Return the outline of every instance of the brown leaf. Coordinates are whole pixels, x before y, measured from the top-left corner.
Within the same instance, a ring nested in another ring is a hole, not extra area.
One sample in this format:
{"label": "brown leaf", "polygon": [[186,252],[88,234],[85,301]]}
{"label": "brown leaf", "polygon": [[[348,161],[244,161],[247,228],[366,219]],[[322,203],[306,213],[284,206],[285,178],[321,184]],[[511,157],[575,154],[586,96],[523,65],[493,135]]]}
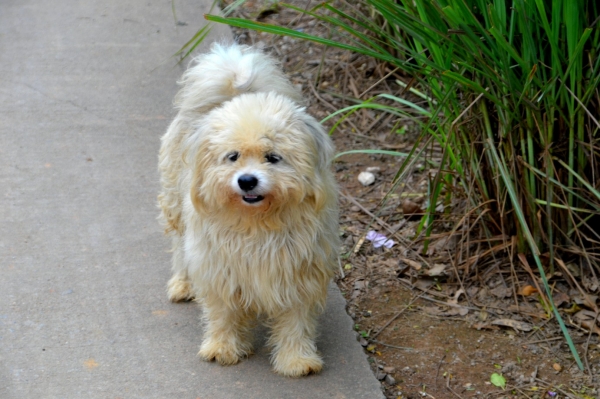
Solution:
{"label": "brown leaf", "polygon": [[452,304],[457,305],[459,297],[463,294],[465,294],[465,291],[461,288],[454,294],[453,298],[448,300],[447,302]]}
{"label": "brown leaf", "polygon": [[445,315],[448,316],[457,316],[457,315],[461,316],[465,316],[468,314],[469,310],[468,308],[460,306],[456,306],[458,307],[450,307],[448,311],[447,311]]}
{"label": "brown leaf", "polygon": [[479,322],[472,325],[472,328],[474,328],[478,330],[485,329],[493,330],[497,330],[500,328],[489,323],[485,322]]}
{"label": "brown leaf", "polygon": [[505,298],[511,296],[512,291],[509,287],[505,287],[501,285],[491,290],[490,291],[493,295],[499,298]]}
{"label": "brown leaf", "polygon": [[589,320],[584,320],[586,321],[581,321],[581,326],[588,330],[590,330],[594,333],[598,335],[600,335],[600,329],[593,321]]}
{"label": "brown leaf", "polygon": [[363,280],[356,280],[354,283],[354,289],[358,289],[358,290],[362,289],[366,287],[366,282]]}
{"label": "brown leaf", "polygon": [[427,279],[418,279],[414,284],[415,287],[421,290],[426,291],[435,283],[431,280]]}
{"label": "brown leaf", "polygon": [[580,325],[586,329],[589,330],[598,335],[600,335],[600,327],[598,327],[597,322],[600,322],[600,316],[594,320],[595,316],[596,318],[596,313],[588,310],[582,310],[577,312],[573,317],[576,325]]}
{"label": "brown leaf", "polygon": [[434,306],[428,306],[422,308],[425,313],[432,315],[439,316],[444,314],[446,312],[445,311],[438,307]]}
{"label": "brown leaf", "polygon": [[529,296],[533,294],[538,292],[538,290],[534,287],[530,285],[527,285],[520,290],[519,293],[520,294],[524,296]]}
{"label": "brown leaf", "polygon": [[[578,312],[574,315],[575,320],[576,319],[591,319],[593,320],[596,316],[595,312],[587,310],[582,310]],[[596,320],[600,321],[600,315]]]}
{"label": "brown leaf", "polygon": [[560,372],[562,370],[562,366],[560,364],[556,363],[555,362],[552,366],[554,370],[557,370],[555,371]]}
{"label": "brown leaf", "polygon": [[508,306],[507,311],[513,313],[518,313],[529,316],[541,319],[547,319],[547,314],[539,309],[531,306],[532,305],[526,304],[512,305]]}
{"label": "brown leaf", "polygon": [[421,207],[417,204],[409,199],[405,199],[402,203],[402,210],[405,216],[406,215],[412,215],[417,213],[421,213]]}
{"label": "brown leaf", "polygon": [[510,327],[516,330],[527,331],[525,332],[533,330],[533,326],[531,324],[523,322],[510,319],[499,319],[492,321],[492,324],[501,326]]}
{"label": "brown leaf", "polygon": [[448,250],[448,242],[449,240],[445,237],[431,242],[428,247],[427,254],[428,256],[432,256],[437,253],[444,252],[447,248]]}
{"label": "brown leaf", "polygon": [[600,286],[600,284],[597,278],[596,277],[592,277],[590,278],[586,278],[581,281],[584,287],[589,291],[593,292],[597,291]]}
{"label": "brown leaf", "polygon": [[556,307],[559,307],[564,304],[568,304],[571,301],[570,296],[558,290],[554,292],[553,297],[553,301]]}
{"label": "brown leaf", "polygon": [[418,271],[421,270],[422,266],[421,263],[408,259],[409,258],[400,257],[400,260],[413,268]]}
{"label": "brown leaf", "polygon": [[447,274],[445,273],[444,272],[447,266],[444,264],[434,264],[432,268],[426,271],[425,275],[426,274],[432,277],[435,277],[443,275]]}
{"label": "brown leaf", "polygon": [[598,296],[594,295],[581,294],[573,297],[574,302],[578,305],[586,306],[587,307],[591,309],[596,309],[596,301],[598,300]]}

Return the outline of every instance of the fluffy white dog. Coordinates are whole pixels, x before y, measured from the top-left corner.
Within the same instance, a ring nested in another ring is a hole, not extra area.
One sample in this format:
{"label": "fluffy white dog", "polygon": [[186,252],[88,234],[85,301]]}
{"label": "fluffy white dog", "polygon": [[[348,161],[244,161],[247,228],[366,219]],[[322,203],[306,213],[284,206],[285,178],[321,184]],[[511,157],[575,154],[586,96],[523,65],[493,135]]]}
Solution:
{"label": "fluffy white dog", "polygon": [[173,275],[168,284],[168,296],[171,301],[195,299],[202,304],[205,332],[199,355],[206,360],[215,360],[224,365],[234,364],[252,352],[250,331],[258,316],[262,316],[272,330],[268,343],[272,348],[272,363],[275,371],[286,376],[300,376],[321,370],[323,363],[317,352],[315,342],[317,317],[325,305],[328,283],[334,273],[339,248],[337,190],[330,168],[333,147],[329,137],[317,121],[305,113],[300,95],[285,77],[273,59],[248,47],[214,45],[209,53],[195,58],[195,65],[184,74],[176,101],[179,112],[163,137],[159,158],[162,189],[159,199],[165,229],[173,238]]}

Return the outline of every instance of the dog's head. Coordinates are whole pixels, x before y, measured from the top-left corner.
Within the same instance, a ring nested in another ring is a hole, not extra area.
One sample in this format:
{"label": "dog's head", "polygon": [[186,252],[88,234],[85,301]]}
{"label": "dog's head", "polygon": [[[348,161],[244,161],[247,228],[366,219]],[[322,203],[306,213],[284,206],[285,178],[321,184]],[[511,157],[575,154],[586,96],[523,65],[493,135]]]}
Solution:
{"label": "dog's head", "polygon": [[191,181],[191,198],[197,212],[208,214],[224,211],[243,217],[259,216],[263,220],[306,202],[318,211],[335,195],[332,181],[328,170],[333,151],[331,141],[318,122],[308,115],[292,101],[274,93],[251,93],[239,96],[208,113],[199,123],[197,131],[190,137],[187,147],[187,163],[192,168]]}

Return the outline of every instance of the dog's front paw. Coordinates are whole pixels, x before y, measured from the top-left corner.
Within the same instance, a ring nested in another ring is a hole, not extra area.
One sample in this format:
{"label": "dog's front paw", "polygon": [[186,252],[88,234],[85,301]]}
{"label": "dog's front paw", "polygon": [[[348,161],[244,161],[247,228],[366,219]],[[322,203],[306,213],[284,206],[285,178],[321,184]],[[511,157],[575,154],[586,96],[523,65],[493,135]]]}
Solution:
{"label": "dog's front paw", "polygon": [[280,351],[273,357],[273,370],[279,374],[289,377],[301,377],[313,373],[317,373],[321,371],[324,363],[317,353],[309,354],[285,353],[285,351]]}
{"label": "dog's front paw", "polygon": [[167,287],[167,293],[168,299],[172,302],[190,301],[194,299],[194,296],[191,283],[187,278],[183,279],[176,273],[169,281]]}
{"label": "dog's front paw", "polygon": [[210,339],[206,339],[202,344],[198,354],[204,361],[211,361],[215,360],[224,366],[237,364],[243,357],[246,357],[252,353],[252,351],[250,347],[245,348],[220,341]]}

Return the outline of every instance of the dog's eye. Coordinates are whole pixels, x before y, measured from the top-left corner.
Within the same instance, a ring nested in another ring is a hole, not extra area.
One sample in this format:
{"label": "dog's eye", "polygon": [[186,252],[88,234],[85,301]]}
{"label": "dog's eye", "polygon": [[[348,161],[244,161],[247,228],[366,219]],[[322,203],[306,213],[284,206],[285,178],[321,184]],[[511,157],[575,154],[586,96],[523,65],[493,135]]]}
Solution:
{"label": "dog's eye", "polygon": [[265,158],[268,163],[275,164],[281,161],[282,158],[278,155],[274,154],[267,154],[265,157]]}
{"label": "dog's eye", "polygon": [[237,152],[232,152],[227,155],[227,159],[233,162],[237,161],[237,160],[239,157],[239,153]]}

